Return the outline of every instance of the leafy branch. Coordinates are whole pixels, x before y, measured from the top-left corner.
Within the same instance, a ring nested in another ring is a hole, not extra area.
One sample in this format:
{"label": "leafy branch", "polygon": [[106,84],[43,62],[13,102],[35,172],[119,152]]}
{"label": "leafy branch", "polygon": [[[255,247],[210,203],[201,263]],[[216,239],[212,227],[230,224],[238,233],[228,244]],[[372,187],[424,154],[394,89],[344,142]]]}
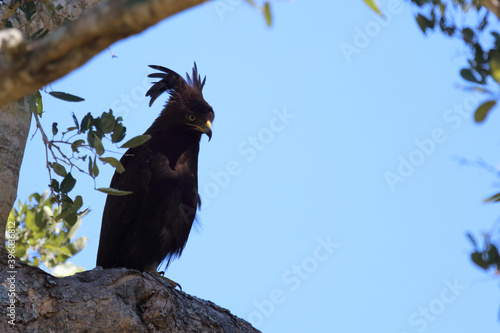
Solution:
{"label": "leafy branch", "polygon": [[[46,166],[49,178],[50,197],[53,203],[58,203],[62,208],[54,218],[55,222],[62,220],[73,226],[78,219],[83,202],[83,198],[79,195],[71,198],[68,193],[73,190],[77,181],[73,174],[77,172],[90,176],[94,182],[94,189],[113,195],[126,195],[132,192],[108,188],[96,188],[96,179],[100,172],[99,165],[110,164],[119,174],[126,170],[119,160],[111,156],[104,156],[106,149],[103,142],[109,142],[115,146],[125,138],[126,128],[122,123],[122,117],[115,117],[111,109],[107,112],[103,112],[99,117],[95,117],[89,112],[80,120],[72,113],[74,126],[69,127],[63,132],[59,132],[58,123],[53,123],[51,128],[52,132],[51,140],[42,126],[43,107],[41,95],[39,91],[30,97],[30,103],[33,103],[34,115],[37,129],[41,134],[43,143],[45,147]],[[132,138],[119,148],[129,148],[138,146],[150,139],[150,135],[143,135]],[[70,94],[59,92],[49,92],[51,96],[70,102],[79,102],[85,99]]]}
{"label": "leafy branch", "polygon": [[[491,97],[477,108],[474,115],[475,122],[480,123],[484,121],[490,112],[496,105],[499,99],[500,71],[500,34],[490,24],[490,11],[482,5],[481,1],[469,0],[450,1],[416,0],[411,1],[420,9],[416,17],[417,24],[424,34],[438,27],[444,35],[462,40],[472,53],[467,62],[467,67],[462,68],[459,73],[462,78],[473,86],[469,89],[485,93]],[[464,14],[476,14],[475,19],[466,18]]]}
{"label": "leafy branch", "polygon": [[42,264],[56,276],[63,276],[70,275],[76,272],[83,271],[84,269],[67,261],[71,257],[78,253],[86,246],[87,238],[83,237],[73,240],[74,236],[80,225],[82,217],[89,211],[87,210],[77,215],[77,220],[73,226],[69,227],[61,221],[54,224],[54,216],[60,214],[61,207],[53,207],[54,204],[48,196],[48,191],[42,194],[35,193],[30,196],[28,202],[22,204],[20,200],[17,209],[13,208],[7,221],[15,226],[14,232],[7,238],[15,241],[15,256],[28,264],[35,266]]}

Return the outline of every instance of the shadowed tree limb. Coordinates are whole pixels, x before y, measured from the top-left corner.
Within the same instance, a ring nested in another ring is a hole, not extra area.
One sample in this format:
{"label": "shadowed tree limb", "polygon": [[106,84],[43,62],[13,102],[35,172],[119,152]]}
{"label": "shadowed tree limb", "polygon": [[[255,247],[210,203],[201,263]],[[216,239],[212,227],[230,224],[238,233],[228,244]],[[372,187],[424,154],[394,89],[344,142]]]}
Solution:
{"label": "shadowed tree limb", "polygon": [[[113,43],[131,35],[136,34],[155,24],[165,18],[202,3],[202,0],[104,0],[98,5],[88,9],[77,19],[62,26],[54,32],[39,40],[16,40],[8,44],[4,43],[2,49],[8,52],[0,53],[0,106],[13,102],[35,91],[45,85],[61,77],[84,64],[95,55]],[[13,33],[7,29],[0,32],[0,42],[3,35]]]}

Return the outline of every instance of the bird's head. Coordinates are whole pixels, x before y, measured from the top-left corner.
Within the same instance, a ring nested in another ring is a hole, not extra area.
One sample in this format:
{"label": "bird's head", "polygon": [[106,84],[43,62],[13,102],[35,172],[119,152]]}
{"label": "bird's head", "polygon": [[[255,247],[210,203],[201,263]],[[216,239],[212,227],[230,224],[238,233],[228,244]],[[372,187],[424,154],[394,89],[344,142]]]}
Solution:
{"label": "bird's head", "polygon": [[156,99],[164,92],[170,93],[170,98],[161,115],[164,121],[168,121],[169,126],[181,127],[196,133],[205,133],[211,140],[212,134],[212,124],[214,117],[214,113],[212,107],[203,99],[202,90],[205,84],[206,76],[202,81],[195,62],[192,73],[192,79],[187,72],[187,81],[182,78],[179,74],[167,68],[160,66],[152,65],[148,66],[163,73],[154,73],[147,76],[149,77],[162,79],[154,84],[145,95],[151,97],[149,105],[151,106]]}

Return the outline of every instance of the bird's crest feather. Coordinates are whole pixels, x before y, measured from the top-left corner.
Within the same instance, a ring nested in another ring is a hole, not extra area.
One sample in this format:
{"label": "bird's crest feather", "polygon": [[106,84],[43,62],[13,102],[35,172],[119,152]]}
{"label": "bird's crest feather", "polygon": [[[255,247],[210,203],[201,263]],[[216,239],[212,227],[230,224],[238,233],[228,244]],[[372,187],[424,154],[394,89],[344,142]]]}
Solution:
{"label": "bird's crest feather", "polygon": [[154,65],[148,65],[152,68],[164,72],[162,73],[152,73],[147,76],[151,78],[160,78],[161,80],[154,83],[152,87],[148,91],[145,95],[151,97],[149,105],[150,107],[154,102],[162,93],[167,92],[170,94],[175,93],[181,93],[190,86],[197,89],[201,93],[205,83],[206,77],[202,81],[197,69],[196,63],[195,61],[193,69],[193,80],[186,72],[187,78],[187,82],[176,72],[162,66]]}

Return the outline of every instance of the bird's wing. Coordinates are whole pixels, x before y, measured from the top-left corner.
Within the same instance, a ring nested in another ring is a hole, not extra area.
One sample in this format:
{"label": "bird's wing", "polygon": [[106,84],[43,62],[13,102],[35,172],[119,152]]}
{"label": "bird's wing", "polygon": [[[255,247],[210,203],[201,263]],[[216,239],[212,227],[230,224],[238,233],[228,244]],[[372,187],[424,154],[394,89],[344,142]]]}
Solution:
{"label": "bird's wing", "polygon": [[115,172],[110,187],[120,190],[131,191],[132,194],[121,196],[116,196],[108,195],[103,215],[97,259],[97,265],[105,268],[120,267],[120,263],[116,261],[117,253],[121,248],[129,230],[140,214],[146,191],[149,185],[151,178],[151,173],[149,167],[149,159],[151,155],[149,144],[146,143],[136,148],[129,149],[124,155],[120,161],[126,170],[121,174]]}

